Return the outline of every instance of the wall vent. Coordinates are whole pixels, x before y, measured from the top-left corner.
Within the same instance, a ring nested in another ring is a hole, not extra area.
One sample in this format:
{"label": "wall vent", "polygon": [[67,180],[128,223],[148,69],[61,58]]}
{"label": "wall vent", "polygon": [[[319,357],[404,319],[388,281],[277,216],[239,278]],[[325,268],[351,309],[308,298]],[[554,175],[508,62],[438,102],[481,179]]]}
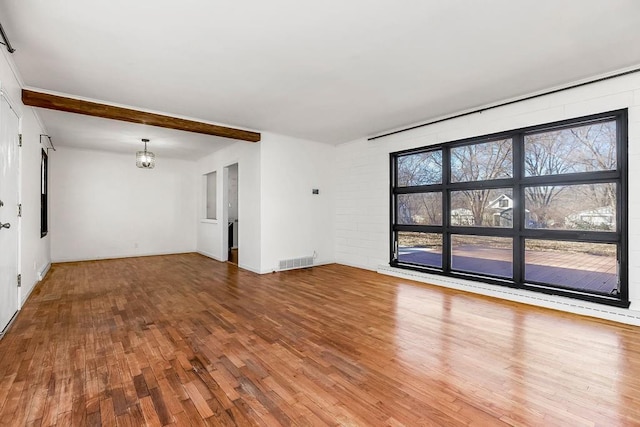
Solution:
{"label": "wall vent", "polygon": [[279,261],[279,271],[295,269],[302,268],[312,267],[314,259],[311,255],[306,257],[304,257],[282,260]]}

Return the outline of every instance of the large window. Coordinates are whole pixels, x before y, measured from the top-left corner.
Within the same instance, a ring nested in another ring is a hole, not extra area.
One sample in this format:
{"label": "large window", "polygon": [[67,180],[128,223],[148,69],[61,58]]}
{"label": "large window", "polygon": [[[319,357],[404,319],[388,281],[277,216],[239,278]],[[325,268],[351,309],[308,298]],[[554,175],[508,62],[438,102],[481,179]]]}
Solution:
{"label": "large window", "polygon": [[392,210],[391,265],[446,275],[481,280],[497,284],[552,293],[620,306],[628,306],[627,265],[626,173],[627,163],[627,114],[624,110],[493,135],[420,148],[391,154]]}

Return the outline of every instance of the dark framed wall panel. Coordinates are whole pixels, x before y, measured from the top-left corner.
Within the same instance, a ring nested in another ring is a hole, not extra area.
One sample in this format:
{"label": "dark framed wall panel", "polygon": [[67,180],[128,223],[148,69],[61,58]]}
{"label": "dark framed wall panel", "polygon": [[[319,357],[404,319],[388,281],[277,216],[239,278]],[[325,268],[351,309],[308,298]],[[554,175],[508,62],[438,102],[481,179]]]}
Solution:
{"label": "dark framed wall panel", "polygon": [[398,267],[571,297],[622,307],[629,307],[628,281],[627,158],[627,109],[600,114],[391,153],[390,158],[390,217],[390,265]]}

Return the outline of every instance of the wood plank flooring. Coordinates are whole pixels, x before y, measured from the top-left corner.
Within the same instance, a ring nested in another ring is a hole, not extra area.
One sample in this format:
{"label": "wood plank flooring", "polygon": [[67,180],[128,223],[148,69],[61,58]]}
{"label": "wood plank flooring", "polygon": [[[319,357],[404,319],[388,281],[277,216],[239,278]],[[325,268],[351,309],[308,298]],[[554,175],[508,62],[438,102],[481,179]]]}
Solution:
{"label": "wood plank flooring", "polygon": [[60,426],[317,425],[358,425],[593,426],[640,425],[640,329],[443,289],[344,266],[332,265],[261,276],[194,254],[55,264],[46,279],[39,285],[0,344],[0,425]]}

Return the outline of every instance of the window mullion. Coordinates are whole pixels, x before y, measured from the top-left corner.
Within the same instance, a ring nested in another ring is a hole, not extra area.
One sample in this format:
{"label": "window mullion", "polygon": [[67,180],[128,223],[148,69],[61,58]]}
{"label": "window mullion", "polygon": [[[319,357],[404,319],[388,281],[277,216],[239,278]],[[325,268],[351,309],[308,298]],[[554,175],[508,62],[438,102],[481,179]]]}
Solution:
{"label": "window mullion", "polygon": [[526,216],[524,194],[522,184],[522,180],[524,176],[524,138],[522,133],[513,135],[512,139],[513,143],[512,147],[513,153],[513,175],[515,181],[513,187],[514,212],[513,213],[513,280],[517,283],[524,283],[524,241],[522,232],[526,226]]}
{"label": "window mullion", "polygon": [[451,182],[451,162],[450,147],[443,147],[442,160],[443,165],[442,172],[442,181],[443,185],[442,194],[442,223],[443,227],[442,236],[443,241],[442,252],[442,267],[444,272],[451,272],[451,245],[450,222],[450,200],[451,196],[449,187]]}
{"label": "window mullion", "polygon": [[398,171],[397,170],[398,160],[397,156],[390,154],[390,202],[389,211],[391,223],[390,232],[390,253],[389,258],[392,263],[397,262],[396,252],[396,248],[398,244],[397,234],[394,229],[394,227],[397,223],[397,196],[394,192],[398,185],[397,178]]}
{"label": "window mullion", "polygon": [[617,264],[618,270],[618,289],[620,293],[620,298],[624,301],[629,301],[628,268],[629,255],[628,250],[629,231],[628,224],[628,150],[628,114],[626,111],[617,117],[616,123],[617,127],[616,137],[617,151],[617,168],[620,172],[620,179],[616,194],[617,200],[617,218],[616,231],[619,236]]}

